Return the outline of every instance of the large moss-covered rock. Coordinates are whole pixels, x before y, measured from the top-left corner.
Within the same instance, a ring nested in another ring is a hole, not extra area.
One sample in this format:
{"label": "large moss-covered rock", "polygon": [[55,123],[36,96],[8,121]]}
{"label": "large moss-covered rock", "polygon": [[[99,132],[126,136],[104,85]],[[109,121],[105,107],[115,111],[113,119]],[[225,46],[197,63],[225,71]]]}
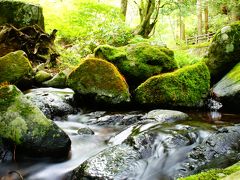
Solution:
{"label": "large moss-covered rock", "polygon": [[167,73],[151,77],[143,83],[136,89],[135,94],[135,100],[141,104],[151,105],[156,106],[171,106],[178,107],[176,106],[187,107],[198,107],[203,105],[204,100],[207,96],[210,86],[210,75],[207,66],[202,62],[194,65],[188,66],[171,73]]}
{"label": "large moss-covered rock", "polygon": [[223,105],[225,109],[234,110],[239,112],[240,98],[240,63],[239,63],[228,73],[214,86],[213,90],[214,94],[220,101]]}
{"label": "large moss-covered rock", "polygon": [[68,136],[53,122],[45,117],[42,112],[25,97],[24,98],[23,94],[13,85],[0,86],[0,137],[9,140],[17,146],[17,150],[21,150],[26,153],[29,153],[35,155],[46,155],[57,156],[67,154],[70,148],[71,142]]}
{"label": "large moss-covered rock", "polygon": [[24,27],[26,26],[38,24],[42,29],[44,29],[44,19],[42,9],[40,6],[22,2],[18,1],[1,0],[0,3],[0,25],[9,24],[11,24],[18,28]]}
{"label": "large moss-covered rock", "polygon": [[163,72],[167,72],[172,71],[177,68],[177,64],[174,58],[174,52],[166,48],[154,45],[150,45],[149,43],[138,43],[136,44],[131,44],[127,46],[121,47],[114,47],[107,45],[101,45],[95,49],[95,56],[101,58],[105,59],[114,64],[118,67],[120,71],[126,78],[129,85],[135,87],[144,81],[151,76],[159,74]]}
{"label": "large moss-covered rock", "polygon": [[94,58],[88,58],[90,59],[83,60],[78,67],[74,70],[72,72],[69,76],[67,82],[70,88],[82,95],[93,96],[95,101],[100,102],[111,104],[116,104],[130,101],[130,96],[127,83],[116,67],[111,63],[107,62],[107,61]]}
{"label": "large moss-covered rock", "polygon": [[211,75],[212,80],[213,82],[217,82],[219,80],[230,70],[239,62],[240,50],[240,23],[235,23],[233,24],[225,27],[218,31],[214,37],[211,44],[209,48],[208,59],[207,57],[206,63],[209,68]]}
{"label": "large moss-covered rock", "polygon": [[30,74],[31,74],[32,70],[33,72],[32,67],[29,61],[26,57],[24,52],[20,50],[19,51],[13,52],[6,55],[2,57],[0,57],[0,83],[3,82],[8,82],[13,83],[13,84],[18,82],[22,79]]}

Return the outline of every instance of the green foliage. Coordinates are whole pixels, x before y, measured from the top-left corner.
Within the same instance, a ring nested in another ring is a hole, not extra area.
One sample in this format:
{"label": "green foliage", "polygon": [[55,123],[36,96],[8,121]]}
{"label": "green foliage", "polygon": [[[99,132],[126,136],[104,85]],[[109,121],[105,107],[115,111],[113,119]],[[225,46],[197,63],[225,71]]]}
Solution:
{"label": "green foliage", "polygon": [[175,55],[175,60],[176,60],[179,67],[180,68],[184,67],[185,66],[194,64],[202,59],[202,57],[199,57],[195,55],[193,55],[187,52],[187,50],[176,50],[174,51]]}
{"label": "green foliage", "polygon": [[57,36],[59,45],[58,49],[61,55],[61,61],[64,63],[68,63],[72,65],[77,65],[81,60],[81,58],[85,57],[89,54],[93,53],[93,51],[98,45],[103,44],[109,44],[115,46],[119,46],[126,45],[127,43],[133,36],[130,28],[126,26],[125,22],[124,22],[119,8],[109,5],[105,3],[98,2],[97,0],[73,0],[63,1],[57,0],[53,2],[50,2],[46,0],[22,0],[24,1],[38,3],[43,7],[45,22],[46,31],[49,32],[54,29],[58,30]]}

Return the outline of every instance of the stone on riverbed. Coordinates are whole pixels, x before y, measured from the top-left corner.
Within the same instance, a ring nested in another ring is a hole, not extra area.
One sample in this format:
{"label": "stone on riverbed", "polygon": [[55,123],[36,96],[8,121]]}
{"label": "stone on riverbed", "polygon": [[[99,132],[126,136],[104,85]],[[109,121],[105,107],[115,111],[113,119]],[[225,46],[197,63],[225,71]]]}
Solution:
{"label": "stone on riverbed", "polygon": [[68,136],[52,121],[46,118],[42,112],[29,100],[13,85],[2,85],[0,88],[0,137],[4,138],[13,143],[17,146],[16,150],[36,156],[46,155],[47,156],[58,156],[67,155],[70,149],[71,142]]}
{"label": "stone on riverbed", "polygon": [[225,127],[220,129],[215,133],[211,135],[207,138],[199,145],[195,147],[192,151],[188,153],[188,159],[180,165],[175,173],[174,177],[182,177],[194,174],[203,171],[207,169],[216,168],[225,168],[240,160],[239,154],[240,146],[239,140],[240,136],[240,126],[231,126],[229,127]]}
{"label": "stone on riverbed", "polygon": [[130,101],[130,95],[127,84],[123,76],[119,72],[117,68],[112,64],[104,60],[93,58],[88,58],[90,59],[83,60],[80,64],[76,69],[72,71],[68,78],[67,82],[70,88],[72,88],[76,92],[83,96],[87,97],[89,103],[93,98],[96,103],[97,102],[108,104],[116,104],[125,103]]}
{"label": "stone on riverbed", "polygon": [[127,168],[129,164],[131,164],[139,159],[140,159],[140,154],[131,147],[127,145],[118,145],[116,146],[110,147],[97,154],[97,155],[91,158],[86,161],[73,171],[70,179],[72,180],[83,179],[113,179],[115,175]]}

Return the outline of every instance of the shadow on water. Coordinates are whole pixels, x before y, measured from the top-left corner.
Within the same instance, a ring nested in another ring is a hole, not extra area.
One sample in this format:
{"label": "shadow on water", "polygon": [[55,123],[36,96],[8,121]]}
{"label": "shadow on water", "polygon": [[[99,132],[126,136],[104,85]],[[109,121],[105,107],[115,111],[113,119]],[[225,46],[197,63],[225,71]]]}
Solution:
{"label": "shadow on water", "polygon": [[[151,150],[147,155],[143,153],[144,154],[142,159],[130,165],[128,169],[122,173],[116,176],[116,179],[148,179],[155,180],[159,179],[164,180],[172,179],[171,175],[181,168],[178,164],[184,161],[188,152],[189,152],[197,145],[202,142],[202,140],[210,134],[214,132],[219,128],[237,123],[240,123],[240,114],[223,114],[216,112],[205,113],[201,112],[188,112],[192,120],[184,121],[178,121],[177,123],[168,125],[161,129],[157,127],[154,129],[159,130],[158,136],[155,140]],[[91,125],[84,123],[90,121],[90,117],[80,114],[75,115],[70,115],[66,121],[56,121],[57,125],[63,129],[70,137],[72,142],[72,146],[70,155],[68,159],[57,160],[52,159],[21,157],[13,163],[4,163],[0,164],[0,177],[5,175],[11,171],[17,171],[23,175],[26,180],[56,180],[63,179],[64,175],[78,166],[86,160],[109,146],[106,142],[127,127],[122,127]],[[187,131],[189,137],[187,143],[174,144],[175,132]],[[81,135],[77,134],[78,128],[88,127],[96,133],[93,135]],[[196,131],[190,131],[193,126]],[[172,141],[173,143],[167,144],[168,141]]]}

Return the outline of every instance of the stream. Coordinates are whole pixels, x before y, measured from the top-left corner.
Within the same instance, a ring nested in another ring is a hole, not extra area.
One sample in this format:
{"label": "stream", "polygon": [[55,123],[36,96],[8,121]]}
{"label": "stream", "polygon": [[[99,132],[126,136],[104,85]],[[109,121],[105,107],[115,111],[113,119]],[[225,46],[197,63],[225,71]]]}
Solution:
{"label": "stream", "polygon": [[[133,131],[131,120],[136,121],[145,113],[136,111],[130,112],[116,112],[96,111],[87,113],[79,112],[65,116],[63,119],[59,118],[54,122],[68,134],[72,142],[71,151],[66,159],[36,158],[24,156],[23,155],[19,157],[13,163],[0,163],[0,177],[5,176],[8,172],[15,171],[19,172],[26,180],[53,180],[66,179],[66,174],[77,167],[86,160],[111,146],[122,143]],[[173,122],[161,126],[151,123],[144,124],[140,127],[147,130],[150,125],[152,129],[158,132],[158,134],[154,141],[151,152],[144,151],[143,158],[128,166],[130,167],[118,177],[115,179],[121,179],[125,178],[134,179],[170,179],[169,175],[173,174],[178,163],[184,161],[186,154],[203,141],[203,139],[215,132],[220,128],[229,126],[240,123],[240,114],[234,114],[220,113],[216,111],[210,112],[196,112],[186,112],[191,117],[188,120]],[[189,131],[188,135],[192,142],[180,147],[168,144],[169,135],[184,131]],[[94,135],[86,134],[82,135],[77,132],[82,128],[90,128],[94,133]],[[116,121],[110,119],[121,119],[120,123],[111,123]],[[97,124],[93,122],[97,119]]]}

